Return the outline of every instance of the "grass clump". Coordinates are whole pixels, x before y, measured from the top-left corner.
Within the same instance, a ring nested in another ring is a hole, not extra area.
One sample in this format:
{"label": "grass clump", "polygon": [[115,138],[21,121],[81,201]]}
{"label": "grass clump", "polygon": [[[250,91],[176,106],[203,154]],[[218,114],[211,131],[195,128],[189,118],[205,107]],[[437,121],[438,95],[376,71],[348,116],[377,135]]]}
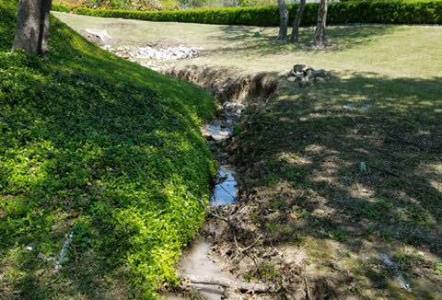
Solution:
{"label": "grass clump", "polygon": [[[16,1],[1,1],[0,6],[0,275],[0,298],[42,299],[127,298],[153,298],[157,289],[165,282],[176,283],[174,267],[180,257],[180,249],[189,242],[204,220],[205,212],[204,205],[208,200],[210,179],[214,170],[210,153],[199,131],[201,123],[212,116],[213,102],[207,94],[190,84],[170,79],[131,63],[119,59],[92,45],[60,23],[53,20],[52,25],[49,58],[40,58],[10,52],[16,21]],[[70,232],[73,236],[65,260],[58,257]],[[64,262],[61,270],[57,272],[53,266],[60,260]]]}

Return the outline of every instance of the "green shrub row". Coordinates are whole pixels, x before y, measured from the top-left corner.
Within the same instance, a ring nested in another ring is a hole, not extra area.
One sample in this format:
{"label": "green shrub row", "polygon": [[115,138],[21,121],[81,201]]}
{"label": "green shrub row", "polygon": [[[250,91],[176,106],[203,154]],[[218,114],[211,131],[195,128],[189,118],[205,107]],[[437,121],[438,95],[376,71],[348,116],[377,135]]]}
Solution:
{"label": "green shrub row", "polygon": [[62,12],[69,12],[75,10],[73,9],[75,8],[71,7],[61,4],[52,4],[52,10]]}
{"label": "green shrub row", "polygon": [[[355,1],[337,2],[329,4],[328,24],[368,23],[397,24],[442,24],[442,0],[415,1],[407,0],[377,0],[373,1]],[[185,22],[211,24],[240,25],[269,26],[277,26],[279,22],[278,8],[274,6],[264,7],[227,8],[213,9],[201,9],[169,11],[141,11],[111,10],[80,8],[73,9],[72,12],[84,15],[157,21]],[[316,20],[318,4],[312,3],[306,5],[303,26],[315,25]],[[290,15],[294,16],[298,6],[293,4],[290,8]]]}

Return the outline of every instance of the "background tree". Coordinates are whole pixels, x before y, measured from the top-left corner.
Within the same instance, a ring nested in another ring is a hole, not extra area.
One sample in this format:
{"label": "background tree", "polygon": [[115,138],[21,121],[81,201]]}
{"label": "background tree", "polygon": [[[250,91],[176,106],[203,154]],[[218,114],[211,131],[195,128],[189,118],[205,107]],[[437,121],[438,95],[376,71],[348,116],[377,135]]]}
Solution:
{"label": "background tree", "polygon": [[325,47],[326,41],[326,35],[325,31],[326,29],[327,7],[327,0],[321,0],[318,12],[318,17],[317,24],[314,36],[314,42],[315,46],[321,48]]}
{"label": "background tree", "polygon": [[280,17],[280,22],[279,31],[278,35],[277,40],[283,41],[287,41],[288,37],[287,36],[288,29],[289,13],[285,0],[278,0],[279,13]]}
{"label": "background tree", "polygon": [[49,26],[50,11],[52,2],[52,0],[20,0],[19,6],[17,30],[15,36],[13,47],[14,50],[21,49],[30,54],[45,54],[48,50]]}
{"label": "background tree", "polygon": [[299,7],[298,5],[297,13],[293,21],[291,38],[291,42],[295,43],[299,42],[299,29],[304,11],[306,2],[306,0],[300,0]]}

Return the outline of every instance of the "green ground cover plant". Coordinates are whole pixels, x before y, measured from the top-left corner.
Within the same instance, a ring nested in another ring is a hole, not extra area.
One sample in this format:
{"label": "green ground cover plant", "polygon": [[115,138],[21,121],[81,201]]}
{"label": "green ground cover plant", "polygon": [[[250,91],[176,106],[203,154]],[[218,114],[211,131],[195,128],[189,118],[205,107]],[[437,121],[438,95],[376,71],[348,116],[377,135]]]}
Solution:
{"label": "green ground cover plant", "polygon": [[[23,53],[10,52],[16,21],[16,1],[1,1],[0,6],[0,285],[0,299],[103,299],[152,298],[163,283],[176,284],[175,265],[179,259],[181,249],[192,239],[204,220],[210,189],[209,182],[215,170],[211,155],[199,129],[203,121],[212,117],[214,105],[211,97],[199,88],[181,81],[173,80],[132,63],[120,59],[94,46],[54,19],[52,23],[49,57],[43,58],[27,56]],[[60,258],[61,249],[67,243],[66,258]],[[62,264],[61,270],[56,270],[57,261]]]}

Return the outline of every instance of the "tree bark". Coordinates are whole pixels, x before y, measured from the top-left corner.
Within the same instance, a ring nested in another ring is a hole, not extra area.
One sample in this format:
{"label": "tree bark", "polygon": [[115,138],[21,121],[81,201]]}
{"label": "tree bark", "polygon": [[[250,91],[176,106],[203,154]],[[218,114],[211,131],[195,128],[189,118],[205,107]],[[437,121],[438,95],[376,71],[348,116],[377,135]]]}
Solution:
{"label": "tree bark", "polygon": [[40,47],[39,54],[46,54],[49,50],[48,45],[49,39],[50,17],[50,12],[52,4],[52,0],[41,0],[42,2],[41,24],[40,39]]}
{"label": "tree bark", "polygon": [[287,38],[288,26],[289,16],[289,12],[286,5],[285,0],[278,0],[279,13],[280,17],[280,22],[279,31],[278,35],[277,40],[282,41],[287,41],[288,37]]}
{"label": "tree bark", "polygon": [[299,42],[299,29],[304,11],[306,2],[306,0],[300,0],[299,7],[298,5],[297,13],[293,21],[293,25],[292,29],[291,40],[292,43],[296,43]]}
{"label": "tree bark", "polygon": [[19,7],[17,28],[13,45],[13,50],[21,49],[30,54],[45,54],[48,50],[49,26],[49,18],[52,0],[20,0]]}
{"label": "tree bark", "polygon": [[314,42],[315,46],[321,48],[325,47],[326,41],[326,35],[325,31],[326,29],[327,7],[327,0],[321,0],[318,12],[318,19],[316,28],[314,36]]}

